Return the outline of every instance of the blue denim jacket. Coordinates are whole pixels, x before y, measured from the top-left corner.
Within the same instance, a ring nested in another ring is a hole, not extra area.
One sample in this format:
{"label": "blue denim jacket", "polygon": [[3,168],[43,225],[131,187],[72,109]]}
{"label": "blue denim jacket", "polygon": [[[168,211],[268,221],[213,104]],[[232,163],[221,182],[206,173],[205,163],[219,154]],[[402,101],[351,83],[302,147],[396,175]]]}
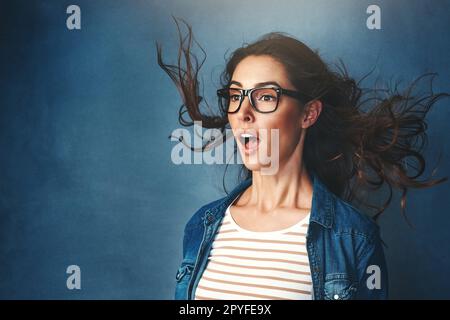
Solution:
{"label": "blue denim jacket", "polygon": [[[358,210],[329,191],[325,185],[319,180],[315,174],[310,174],[313,181],[313,195],[309,226],[306,238],[306,242],[313,286],[313,299],[387,299],[388,285],[386,264],[379,234],[379,229],[372,219],[362,214]],[[195,291],[208,262],[208,258],[214,237],[227,208],[245,189],[251,185],[252,180],[248,179],[240,184],[227,196],[203,206],[193,215],[184,228],[183,253],[183,259],[176,273],[175,300],[192,300],[195,296]]]}

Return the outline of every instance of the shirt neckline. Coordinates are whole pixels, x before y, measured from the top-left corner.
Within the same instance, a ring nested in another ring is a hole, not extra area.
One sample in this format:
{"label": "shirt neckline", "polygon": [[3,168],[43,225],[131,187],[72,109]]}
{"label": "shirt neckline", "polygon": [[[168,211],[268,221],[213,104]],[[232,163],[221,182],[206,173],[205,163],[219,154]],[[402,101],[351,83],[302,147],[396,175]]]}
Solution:
{"label": "shirt neckline", "polygon": [[309,222],[310,215],[311,211],[302,219],[296,223],[295,224],[283,229],[270,231],[254,231],[242,228],[242,227],[237,224],[232,215],[230,209],[231,205],[235,202],[233,200],[233,203],[229,205],[226,210],[226,214],[227,214],[232,225],[237,229],[242,232],[257,235],[269,235],[285,233],[294,230],[292,229],[296,229],[307,222]]}

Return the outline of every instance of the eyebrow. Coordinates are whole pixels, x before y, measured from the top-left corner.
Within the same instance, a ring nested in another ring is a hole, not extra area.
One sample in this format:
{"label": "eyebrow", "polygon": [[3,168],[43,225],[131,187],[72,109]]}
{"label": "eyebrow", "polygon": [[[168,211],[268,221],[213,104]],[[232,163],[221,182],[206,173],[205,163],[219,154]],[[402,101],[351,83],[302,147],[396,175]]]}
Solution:
{"label": "eyebrow", "polygon": [[[265,82],[256,83],[255,86],[255,87],[259,87],[269,85],[274,85],[278,87],[281,87],[277,82],[273,81],[267,81]],[[234,84],[242,88],[242,84],[240,82],[232,80],[229,85]]]}

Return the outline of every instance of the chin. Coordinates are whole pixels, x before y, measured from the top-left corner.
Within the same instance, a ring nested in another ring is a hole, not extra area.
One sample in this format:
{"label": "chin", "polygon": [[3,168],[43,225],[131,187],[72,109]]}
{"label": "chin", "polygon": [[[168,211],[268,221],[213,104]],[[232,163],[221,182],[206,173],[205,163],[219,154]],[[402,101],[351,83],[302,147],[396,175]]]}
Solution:
{"label": "chin", "polygon": [[262,164],[256,163],[257,164],[253,163],[249,163],[245,161],[244,160],[244,165],[248,170],[256,172],[256,171],[260,171],[263,166]]}

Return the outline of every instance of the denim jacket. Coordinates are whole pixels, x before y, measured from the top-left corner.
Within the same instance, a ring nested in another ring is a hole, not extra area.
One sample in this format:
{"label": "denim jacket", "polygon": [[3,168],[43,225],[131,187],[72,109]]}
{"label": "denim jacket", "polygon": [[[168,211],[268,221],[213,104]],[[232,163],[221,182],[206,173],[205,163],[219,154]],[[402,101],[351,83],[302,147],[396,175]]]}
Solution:
{"label": "denim jacket", "polygon": [[[313,182],[313,195],[309,226],[306,239],[313,289],[312,295],[314,299],[387,299],[388,286],[386,265],[378,227],[372,219],[362,214],[355,208],[328,190],[315,174],[311,174]],[[176,273],[175,300],[192,300],[195,296],[195,291],[208,262],[208,258],[215,234],[223,218],[227,207],[247,188],[251,185],[252,180],[248,179],[241,183],[225,197],[205,205],[194,214],[187,223],[184,230],[183,249],[183,259]]]}

